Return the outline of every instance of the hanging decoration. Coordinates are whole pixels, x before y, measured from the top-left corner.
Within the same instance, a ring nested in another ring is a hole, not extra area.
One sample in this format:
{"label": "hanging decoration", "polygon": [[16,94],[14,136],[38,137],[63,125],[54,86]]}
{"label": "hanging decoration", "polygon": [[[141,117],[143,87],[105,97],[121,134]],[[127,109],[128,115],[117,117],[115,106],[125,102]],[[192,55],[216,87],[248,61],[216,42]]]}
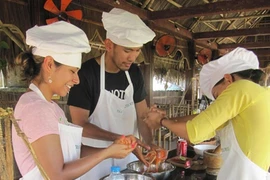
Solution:
{"label": "hanging decoration", "polygon": [[71,2],[73,0],[61,0],[61,5],[60,10],[57,8],[53,1],[54,0],[47,0],[44,5],[44,9],[58,16],[53,18],[47,19],[46,18],[46,23],[49,24],[54,23],[52,22],[56,22],[60,20],[61,20],[69,22],[69,19],[70,17],[75,19],[80,20],[82,19],[82,11],[80,10],[76,10],[66,11],[66,9]]}
{"label": "hanging decoration", "polygon": [[197,60],[199,64],[203,65],[207,63],[211,60],[212,56],[212,51],[209,49],[205,48],[201,50],[200,50],[198,54]]}
{"label": "hanging decoration", "polygon": [[171,55],[174,50],[175,50],[176,46],[176,38],[170,35],[164,34],[166,35],[163,35],[156,41],[155,46],[155,50],[157,55],[161,57],[165,57]]}

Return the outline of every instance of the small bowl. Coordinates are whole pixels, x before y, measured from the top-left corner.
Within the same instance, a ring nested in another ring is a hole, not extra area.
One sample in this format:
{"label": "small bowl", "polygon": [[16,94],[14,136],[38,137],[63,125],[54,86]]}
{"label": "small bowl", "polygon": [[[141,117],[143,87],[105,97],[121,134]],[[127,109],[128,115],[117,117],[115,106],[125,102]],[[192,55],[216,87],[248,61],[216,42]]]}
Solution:
{"label": "small bowl", "polygon": [[218,146],[214,145],[202,144],[198,145],[193,146],[195,153],[201,156],[203,156],[204,151],[207,150],[213,150]]}
{"label": "small bowl", "polygon": [[[147,168],[142,162],[138,161],[133,161],[135,162],[132,162],[127,165],[127,169],[140,173],[148,175],[155,178],[157,180],[161,180],[165,179],[169,177],[171,172],[175,169],[175,166],[170,163],[166,162],[161,163],[158,169],[158,172],[152,172],[151,173],[152,169],[154,171],[156,168],[154,164],[151,164],[150,167]],[[149,170],[151,171],[149,173],[145,171]]]}

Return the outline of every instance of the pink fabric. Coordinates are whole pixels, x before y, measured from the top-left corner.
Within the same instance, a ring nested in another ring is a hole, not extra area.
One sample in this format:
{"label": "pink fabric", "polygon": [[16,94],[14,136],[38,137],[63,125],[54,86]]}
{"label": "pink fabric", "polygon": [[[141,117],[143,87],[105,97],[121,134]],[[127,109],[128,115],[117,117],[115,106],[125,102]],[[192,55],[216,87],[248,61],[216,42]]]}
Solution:
{"label": "pink fabric", "polygon": [[[48,102],[41,98],[34,92],[28,92],[22,95],[17,104],[15,108],[14,115],[16,119],[20,119],[18,123],[21,129],[26,135],[30,143],[31,143],[44,136],[51,134],[59,134],[58,123],[59,119],[64,119],[65,115],[62,109],[54,102]],[[24,175],[31,170],[36,166],[34,160],[26,146],[22,140],[17,134],[13,126],[12,128],[12,138],[14,151],[14,155],[19,169],[22,175]]]}

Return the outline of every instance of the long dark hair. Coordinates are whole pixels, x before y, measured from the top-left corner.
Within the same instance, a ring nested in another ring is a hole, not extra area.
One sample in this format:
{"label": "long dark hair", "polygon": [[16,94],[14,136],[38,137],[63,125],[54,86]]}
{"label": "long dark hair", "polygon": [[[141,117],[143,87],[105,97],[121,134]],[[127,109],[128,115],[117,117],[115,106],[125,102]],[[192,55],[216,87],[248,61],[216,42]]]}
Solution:
{"label": "long dark hair", "polygon": [[244,79],[249,79],[254,82],[257,83],[259,83],[264,74],[264,72],[262,70],[258,69],[247,69],[249,70],[245,70],[233,73],[231,75],[235,74]]}

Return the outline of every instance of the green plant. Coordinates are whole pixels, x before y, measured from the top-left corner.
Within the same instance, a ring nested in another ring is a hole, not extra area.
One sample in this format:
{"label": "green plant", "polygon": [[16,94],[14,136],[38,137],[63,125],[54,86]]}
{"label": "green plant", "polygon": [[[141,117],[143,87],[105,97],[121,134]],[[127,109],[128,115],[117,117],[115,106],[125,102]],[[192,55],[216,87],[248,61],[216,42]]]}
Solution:
{"label": "green plant", "polygon": [[[4,59],[0,57],[0,70],[1,70],[7,66],[7,61]],[[4,41],[0,41],[0,49],[9,49],[9,45]]]}

